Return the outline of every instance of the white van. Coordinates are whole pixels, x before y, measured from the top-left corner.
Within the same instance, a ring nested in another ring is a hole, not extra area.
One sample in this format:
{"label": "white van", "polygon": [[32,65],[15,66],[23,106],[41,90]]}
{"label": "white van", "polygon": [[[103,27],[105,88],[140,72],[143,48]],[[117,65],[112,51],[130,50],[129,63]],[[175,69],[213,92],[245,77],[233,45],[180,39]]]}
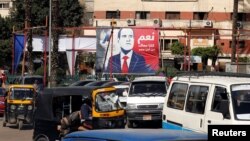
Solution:
{"label": "white van", "polygon": [[168,90],[163,109],[163,128],[181,130],[185,129],[195,131],[208,133],[208,125],[213,124],[250,124],[250,77],[242,76],[242,77],[237,74],[234,76],[223,76],[215,75],[209,76],[206,74],[194,76],[182,76],[173,78],[170,86]]}
{"label": "white van", "polygon": [[137,126],[139,122],[146,121],[155,121],[161,125],[162,115],[162,109],[168,86],[167,84],[166,77],[158,76],[147,76],[143,77],[140,77],[136,78],[132,81],[130,85],[128,94],[127,99],[126,111],[127,117],[127,124],[129,128]]}

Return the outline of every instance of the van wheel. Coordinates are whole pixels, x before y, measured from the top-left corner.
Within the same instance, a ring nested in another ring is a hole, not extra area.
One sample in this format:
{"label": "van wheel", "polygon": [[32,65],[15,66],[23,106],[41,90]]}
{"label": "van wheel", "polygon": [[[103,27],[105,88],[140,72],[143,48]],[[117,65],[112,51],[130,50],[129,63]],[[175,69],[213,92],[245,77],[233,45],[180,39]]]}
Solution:
{"label": "van wheel", "polygon": [[21,130],[23,126],[23,122],[24,121],[20,120],[18,122],[18,129]]}

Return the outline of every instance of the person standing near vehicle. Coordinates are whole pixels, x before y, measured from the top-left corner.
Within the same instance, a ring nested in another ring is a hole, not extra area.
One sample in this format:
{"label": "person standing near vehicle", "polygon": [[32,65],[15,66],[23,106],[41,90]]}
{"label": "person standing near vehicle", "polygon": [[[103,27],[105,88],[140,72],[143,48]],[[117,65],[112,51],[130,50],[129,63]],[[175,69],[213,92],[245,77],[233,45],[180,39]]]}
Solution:
{"label": "person standing near vehicle", "polygon": [[82,127],[79,127],[79,130],[89,130],[93,128],[92,125],[92,116],[91,99],[89,98],[85,98],[83,101],[83,103],[81,107],[80,114],[82,125]]}
{"label": "person standing near vehicle", "polygon": [[36,92],[38,91],[38,80],[35,80],[33,86]]}

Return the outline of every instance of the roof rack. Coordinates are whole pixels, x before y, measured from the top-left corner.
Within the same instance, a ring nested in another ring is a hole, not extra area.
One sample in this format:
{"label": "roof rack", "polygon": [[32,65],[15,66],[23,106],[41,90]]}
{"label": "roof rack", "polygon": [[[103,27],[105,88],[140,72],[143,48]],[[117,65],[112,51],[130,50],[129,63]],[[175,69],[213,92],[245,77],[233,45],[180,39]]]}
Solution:
{"label": "roof rack", "polygon": [[246,77],[250,78],[250,74],[240,73],[223,72],[215,72],[201,71],[195,72],[191,71],[193,72],[189,71],[181,71],[183,72],[178,72],[176,76],[176,77],[185,76],[189,77],[196,76],[196,77],[203,76],[220,76],[235,77]]}

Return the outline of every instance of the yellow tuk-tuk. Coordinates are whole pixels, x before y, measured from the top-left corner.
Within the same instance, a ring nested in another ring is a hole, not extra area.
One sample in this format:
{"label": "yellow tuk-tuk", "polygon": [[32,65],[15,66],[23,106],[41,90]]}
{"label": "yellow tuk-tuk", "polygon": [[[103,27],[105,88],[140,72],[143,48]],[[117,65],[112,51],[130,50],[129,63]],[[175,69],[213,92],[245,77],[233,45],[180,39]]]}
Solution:
{"label": "yellow tuk-tuk", "polygon": [[3,120],[3,127],[4,127],[8,124],[16,124],[17,126],[20,131],[23,126],[23,124],[32,124],[33,122],[34,100],[36,95],[36,94],[35,90],[33,86],[34,85],[9,85],[8,89],[7,87],[7,92],[5,106],[5,110]]}
{"label": "yellow tuk-tuk", "polygon": [[36,141],[42,140],[45,141],[56,140],[60,140],[61,136],[60,135],[60,131],[56,128],[61,124],[60,122],[62,118],[71,114],[72,113],[81,109],[82,101],[85,97],[91,98],[92,118],[92,123],[93,129],[121,128],[125,128],[125,111],[117,100],[116,88],[112,87],[57,87],[55,88],[47,88],[38,95],[36,105],[36,110],[34,114],[34,125],[33,140]]}

